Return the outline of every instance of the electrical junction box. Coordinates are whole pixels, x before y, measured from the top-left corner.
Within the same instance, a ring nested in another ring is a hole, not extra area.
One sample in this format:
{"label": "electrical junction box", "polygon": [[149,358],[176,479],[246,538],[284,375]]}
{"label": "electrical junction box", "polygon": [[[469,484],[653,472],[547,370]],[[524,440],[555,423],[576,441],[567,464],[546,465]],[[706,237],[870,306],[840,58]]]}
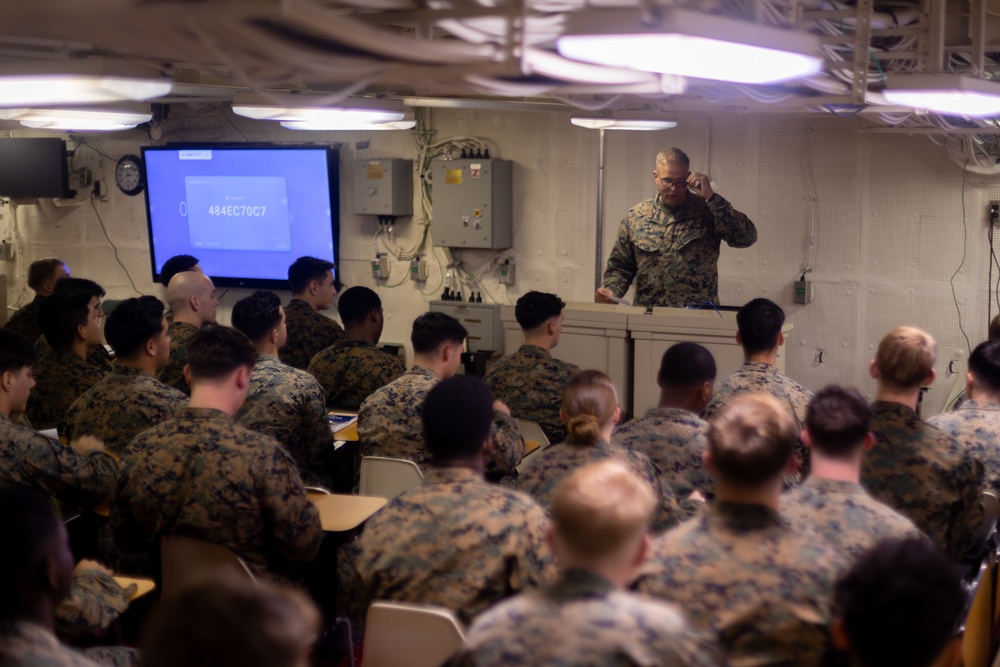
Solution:
{"label": "electrical junction box", "polygon": [[504,349],[503,327],[499,305],[435,300],[430,303],[430,311],[444,313],[456,319],[468,330],[467,345],[467,352],[493,351],[498,353]]}
{"label": "electrical junction box", "polygon": [[512,162],[507,160],[485,159],[459,159],[455,160],[436,160],[432,162],[433,204],[433,232],[434,246],[455,248],[504,249],[510,248],[512,243]]}
{"label": "electrical junction box", "polygon": [[409,216],[413,214],[413,160],[397,159],[358,159],[354,161],[353,176],[353,213],[361,215],[392,216]]}

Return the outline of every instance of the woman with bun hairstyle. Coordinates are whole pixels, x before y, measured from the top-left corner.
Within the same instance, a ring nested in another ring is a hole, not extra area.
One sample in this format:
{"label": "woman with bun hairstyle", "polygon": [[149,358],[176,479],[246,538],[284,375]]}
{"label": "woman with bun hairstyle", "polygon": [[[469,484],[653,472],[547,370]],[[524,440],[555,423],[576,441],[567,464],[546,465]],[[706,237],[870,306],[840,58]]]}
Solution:
{"label": "woman with bun hairstyle", "polygon": [[552,444],[527,460],[517,479],[517,488],[529,494],[549,512],[552,493],[559,483],[578,469],[592,463],[612,457],[618,457],[628,461],[638,474],[649,482],[660,500],[652,528],[656,532],[664,530],[682,519],[677,503],[668,485],[664,483],[659,471],[646,455],[619,447],[611,443],[611,435],[621,416],[615,387],[610,377],[600,371],[586,370],[575,375],[565,385],[562,394],[560,417],[567,430],[567,437],[563,442]]}

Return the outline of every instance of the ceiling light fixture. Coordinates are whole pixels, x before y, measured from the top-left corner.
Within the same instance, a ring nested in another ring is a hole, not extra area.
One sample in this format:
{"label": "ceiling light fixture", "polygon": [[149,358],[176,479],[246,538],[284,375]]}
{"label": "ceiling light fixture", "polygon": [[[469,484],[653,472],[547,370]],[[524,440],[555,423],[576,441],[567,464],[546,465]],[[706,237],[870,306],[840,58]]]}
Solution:
{"label": "ceiling light fixture", "polygon": [[887,103],[948,115],[974,116],[978,117],[991,116],[1000,116],[1000,83],[974,77],[949,74],[900,74],[888,76],[887,87],[881,92]]}
{"label": "ceiling light fixture", "polygon": [[286,129],[299,130],[322,131],[395,130],[410,130],[417,124],[414,118],[397,121],[392,121],[369,123],[357,123],[342,119],[334,119],[303,121],[282,121],[281,126]]}
{"label": "ceiling light fixture", "polygon": [[328,95],[236,93],[234,97],[232,107],[234,113],[253,119],[281,121],[283,127],[292,129],[343,130],[374,129],[405,129],[383,126],[388,123],[397,123],[405,120],[404,104],[397,100],[358,98],[339,99],[334,103],[327,103]]}
{"label": "ceiling light fixture", "polygon": [[767,84],[810,76],[820,71],[823,63],[818,56],[819,38],[814,35],[719,16],[709,15],[671,7],[656,7],[643,19],[639,11],[626,12],[620,9],[591,11],[569,14],[563,35],[557,41],[557,50],[565,57],[586,62],[689,77],[748,84]]}
{"label": "ceiling light fixture", "polygon": [[614,111],[597,116],[573,116],[570,120],[573,125],[590,129],[649,131],[666,130],[677,126],[677,121],[663,118],[659,113]]}
{"label": "ceiling light fixture", "polygon": [[88,107],[41,109],[33,108],[0,109],[0,120],[17,120],[22,126],[31,128],[70,131],[111,131],[131,129],[142,123],[149,122],[153,116],[148,105],[120,103],[110,107]]}
{"label": "ceiling light fixture", "polygon": [[128,100],[141,101],[163,96],[171,91],[174,82],[163,77],[158,69],[141,63],[102,57],[73,60],[20,61],[0,64],[0,107],[24,107],[102,103]]}

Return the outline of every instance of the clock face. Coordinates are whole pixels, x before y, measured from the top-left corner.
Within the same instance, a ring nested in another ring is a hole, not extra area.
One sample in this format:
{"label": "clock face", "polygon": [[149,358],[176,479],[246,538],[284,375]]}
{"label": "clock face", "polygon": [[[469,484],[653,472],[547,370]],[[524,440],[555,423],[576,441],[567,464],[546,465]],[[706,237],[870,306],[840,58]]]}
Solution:
{"label": "clock face", "polygon": [[144,186],[140,160],[138,156],[129,154],[122,157],[118,162],[115,169],[115,179],[116,183],[123,193],[130,196],[136,195],[143,190]]}

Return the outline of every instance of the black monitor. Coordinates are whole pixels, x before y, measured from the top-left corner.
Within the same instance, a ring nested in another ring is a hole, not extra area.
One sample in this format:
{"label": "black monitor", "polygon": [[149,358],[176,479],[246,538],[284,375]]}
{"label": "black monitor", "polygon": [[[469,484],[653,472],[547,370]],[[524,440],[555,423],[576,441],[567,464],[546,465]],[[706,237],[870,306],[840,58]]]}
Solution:
{"label": "black monitor", "polygon": [[75,193],[69,189],[67,148],[64,140],[57,138],[2,138],[0,142],[0,196],[15,198],[71,198]]}

